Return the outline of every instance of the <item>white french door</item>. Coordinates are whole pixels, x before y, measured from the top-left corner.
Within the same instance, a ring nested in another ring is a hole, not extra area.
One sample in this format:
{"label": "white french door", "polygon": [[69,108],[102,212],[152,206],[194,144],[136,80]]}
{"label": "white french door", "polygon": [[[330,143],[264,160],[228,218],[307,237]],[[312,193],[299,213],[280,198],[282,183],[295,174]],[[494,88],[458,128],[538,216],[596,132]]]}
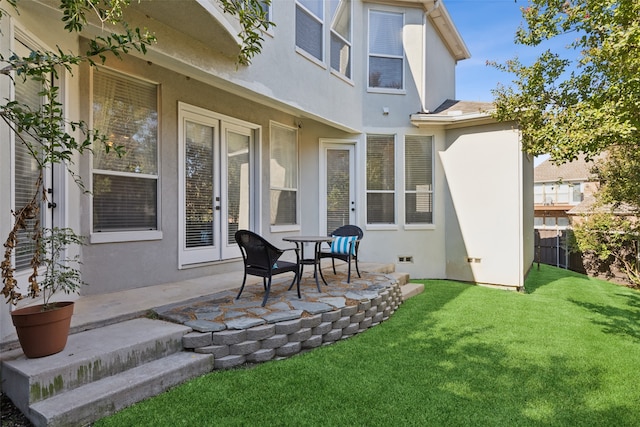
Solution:
{"label": "white french door", "polygon": [[320,191],[321,199],[321,206],[327,206],[321,214],[321,230],[328,234],[340,226],[348,224],[356,224],[355,177],[355,141],[322,140],[321,145],[321,187]]}
{"label": "white french door", "polygon": [[193,264],[223,260],[241,256],[234,236],[237,229],[249,229],[251,221],[252,178],[251,165],[252,151],[255,128],[196,107],[180,104],[179,120],[180,150],[180,240],[179,263],[181,267]]}

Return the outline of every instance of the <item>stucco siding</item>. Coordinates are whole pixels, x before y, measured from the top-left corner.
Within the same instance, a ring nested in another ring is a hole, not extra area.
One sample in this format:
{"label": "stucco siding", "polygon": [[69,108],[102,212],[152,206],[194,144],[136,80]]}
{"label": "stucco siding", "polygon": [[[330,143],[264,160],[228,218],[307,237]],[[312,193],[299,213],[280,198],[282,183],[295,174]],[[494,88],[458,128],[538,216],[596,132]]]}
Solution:
{"label": "stucco siding", "polygon": [[446,247],[447,259],[447,278],[452,279],[511,286],[520,286],[522,274],[522,254],[515,249],[522,243],[522,189],[519,180],[515,179],[521,166],[521,157],[517,131],[509,129],[504,130],[494,125],[450,132],[447,137],[448,147],[440,153],[449,192]]}

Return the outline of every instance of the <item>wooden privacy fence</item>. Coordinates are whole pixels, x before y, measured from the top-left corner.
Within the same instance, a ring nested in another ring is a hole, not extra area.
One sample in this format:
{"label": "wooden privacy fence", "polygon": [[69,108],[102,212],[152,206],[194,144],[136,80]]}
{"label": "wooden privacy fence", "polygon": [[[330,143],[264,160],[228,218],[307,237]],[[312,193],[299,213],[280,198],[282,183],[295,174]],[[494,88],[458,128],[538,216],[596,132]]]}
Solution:
{"label": "wooden privacy fence", "polygon": [[535,229],[535,262],[546,264],[579,272],[585,272],[582,262],[582,257],[580,253],[571,253],[568,247],[567,238],[571,230],[539,229]]}

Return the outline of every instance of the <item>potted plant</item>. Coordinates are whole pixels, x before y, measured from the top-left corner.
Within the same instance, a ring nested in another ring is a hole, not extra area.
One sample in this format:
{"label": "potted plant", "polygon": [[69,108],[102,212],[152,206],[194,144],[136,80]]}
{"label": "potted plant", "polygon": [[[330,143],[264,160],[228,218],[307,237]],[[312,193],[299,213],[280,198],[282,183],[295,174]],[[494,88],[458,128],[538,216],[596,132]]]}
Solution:
{"label": "potted plant", "polygon": [[12,321],[16,329],[19,341],[25,355],[30,358],[46,356],[62,351],[66,345],[69,332],[74,303],[70,301],[52,301],[51,299],[57,292],[61,291],[67,294],[76,292],[83,283],[80,272],[76,267],[80,262],[78,254],[68,258],[67,249],[70,245],[79,245],[83,244],[83,238],[79,236],[70,228],[54,228],[37,230],[43,234],[38,237],[39,243],[33,256],[41,264],[37,272],[40,280],[32,283],[30,290],[36,295],[41,292],[43,299],[43,303],[18,309],[11,312]]}

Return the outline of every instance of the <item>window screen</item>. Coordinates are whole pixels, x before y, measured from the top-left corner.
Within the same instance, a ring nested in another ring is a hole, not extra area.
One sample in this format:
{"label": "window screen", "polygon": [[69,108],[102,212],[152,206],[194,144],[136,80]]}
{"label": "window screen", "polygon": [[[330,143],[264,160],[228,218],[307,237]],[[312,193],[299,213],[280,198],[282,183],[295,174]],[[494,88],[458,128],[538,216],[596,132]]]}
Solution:
{"label": "window screen", "polygon": [[330,47],[331,63],[332,69],[351,79],[351,0],[330,0],[331,24],[331,43]]}
{"label": "window screen", "polygon": [[376,88],[384,88],[403,89],[403,69],[404,57],[402,37],[403,27],[403,15],[398,13],[394,13],[375,11],[370,11],[369,20],[369,87]]}
{"label": "window screen", "polygon": [[322,0],[298,0],[296,6],[296,46],[302,49],[320,61],[323,61],[323,4]]}
{"label": "window screen", "polygon": [[406,136],[405,141],[405,222],[408,224],[425,223],[430,224],[433,222],[433,180],[432,161],[433,145],[431,136]]}
{"label": "window screen", "polygon": [[108,137],[108,144],[124,147],[124,155],[119,157],[112,152],[108,153],[100,149],[95,150],[93,160],[93,231],[125,231],[157,229],[158,218],[157,205],[158,181],[158,128],[157,89],[155,85],[101,70],[95,70],[93,78],[93,127]]}
{"label": "window screen", "polygon": [[367,224],[395,224],[395,139],[394,135],[367,135]]}

